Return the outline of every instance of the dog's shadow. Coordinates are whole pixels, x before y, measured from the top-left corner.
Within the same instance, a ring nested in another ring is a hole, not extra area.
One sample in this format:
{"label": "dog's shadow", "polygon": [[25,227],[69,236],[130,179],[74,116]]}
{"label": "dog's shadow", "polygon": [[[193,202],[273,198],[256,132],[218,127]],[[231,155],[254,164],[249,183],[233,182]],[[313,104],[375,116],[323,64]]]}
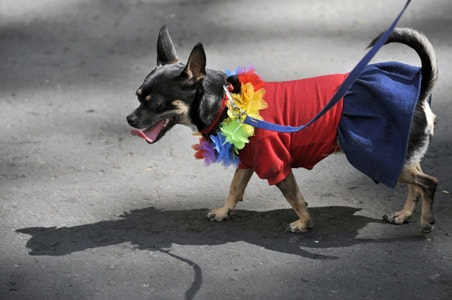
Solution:
{"label": "dog's shadow", "polygon": [[243,241],[260,246],[273,251],[300,255],[308,258],[327,259],[334,259],[335,257],[319,254],[305,250],[309,248],[314,249],[352,246],[356,244],[372,242],[389,242],[394,239],[368,239],[358,238],[359,230],[369,223],[381,223],[382,221],[354,214],[362,209],[342,206],[309,208],[316,225],[309,233],[298,235],[283,232],[285,221],[297,219],[294,213],[291,209],[276,210],[263,212],[238,210],[234,214],[233,218],[226,222],[219,223],[207,221],[202,215],[207,211],[203,209],[185,210],[159,210],[153,207],[134,210],[129,213],[125,213],[118,219],[71,227],[35,227],[18,229],[17,232],[28,234],[32,236],[26,245],[31,250],[29,255],[40,255],[59,256],[87,249],[112,245],[129,242],[139,249],[166,251],[172,244],[187,245],[217,245],[239,241]]}

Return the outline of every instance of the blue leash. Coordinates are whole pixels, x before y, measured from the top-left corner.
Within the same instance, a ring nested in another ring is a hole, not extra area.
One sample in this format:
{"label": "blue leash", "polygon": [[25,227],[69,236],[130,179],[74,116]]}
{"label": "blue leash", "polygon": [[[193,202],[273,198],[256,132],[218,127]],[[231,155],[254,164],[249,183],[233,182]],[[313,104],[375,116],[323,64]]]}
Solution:
{"label": "blue leash", "polygon": [[305,124],[297,127],[289,126],[285,126],[264,121],[253,118],[247,115],[243,121],[243,123],[262,129],[288,133],[300,131],[306,128],[315,122],[338,102],[339,102],[361,74],[370,61],[385,43],[393,31],[401,17],[412,0],[407,0],[406,4],[391,25],[375,44],[354,68],[349,74],[348,76],[325,107],[315,116],[311,120]]}

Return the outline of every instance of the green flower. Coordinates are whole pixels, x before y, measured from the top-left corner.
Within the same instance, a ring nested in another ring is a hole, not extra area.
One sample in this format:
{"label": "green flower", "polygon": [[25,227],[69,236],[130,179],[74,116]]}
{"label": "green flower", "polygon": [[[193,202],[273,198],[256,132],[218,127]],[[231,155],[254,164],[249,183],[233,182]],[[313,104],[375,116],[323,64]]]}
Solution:
{"label": "green flower", "polygon": [[221,131],[226,138],[227,141],[233,145],[234,145],[236,151],[244,148],[245,144],[249,142],[249,139],[248,139],[250,135],[244,130],[243,125],[245,124],[240,123],[239,120],[235,119],[236,120],[231,120],[228,122],[227,120],[222,123],[221,127]]}

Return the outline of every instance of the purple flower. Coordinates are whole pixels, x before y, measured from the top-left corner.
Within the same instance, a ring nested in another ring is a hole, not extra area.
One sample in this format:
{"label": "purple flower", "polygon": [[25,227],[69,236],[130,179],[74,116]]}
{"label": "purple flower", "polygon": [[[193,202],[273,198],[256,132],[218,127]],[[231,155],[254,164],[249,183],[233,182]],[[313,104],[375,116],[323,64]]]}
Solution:
{"label": "purple flower", "polygon": [[199,144],[193,145],[192,148],[196,151],[195,156],[198,159],[204,159],[205,166],[209,166],[211,163],[215,163],[217,160],[217,158],[215,150],[210,142],[203,138],[201,138]]}

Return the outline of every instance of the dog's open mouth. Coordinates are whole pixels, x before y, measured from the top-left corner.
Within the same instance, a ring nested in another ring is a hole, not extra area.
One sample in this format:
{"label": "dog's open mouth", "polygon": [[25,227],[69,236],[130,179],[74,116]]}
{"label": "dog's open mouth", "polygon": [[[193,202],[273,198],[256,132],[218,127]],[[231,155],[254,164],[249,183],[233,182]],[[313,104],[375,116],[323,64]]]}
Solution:
{"label": "dog's open mouth", "polygon": [[144,139],[149,143],[153,143],[160,139],[166,132],[168,130],[174,125],[174,119],[172,118],[167,118],[169,119],[164,119],[160,121],[156,124],[145,129],[144,130],[134,129],[130,131],[132,135],[140,137]]}

